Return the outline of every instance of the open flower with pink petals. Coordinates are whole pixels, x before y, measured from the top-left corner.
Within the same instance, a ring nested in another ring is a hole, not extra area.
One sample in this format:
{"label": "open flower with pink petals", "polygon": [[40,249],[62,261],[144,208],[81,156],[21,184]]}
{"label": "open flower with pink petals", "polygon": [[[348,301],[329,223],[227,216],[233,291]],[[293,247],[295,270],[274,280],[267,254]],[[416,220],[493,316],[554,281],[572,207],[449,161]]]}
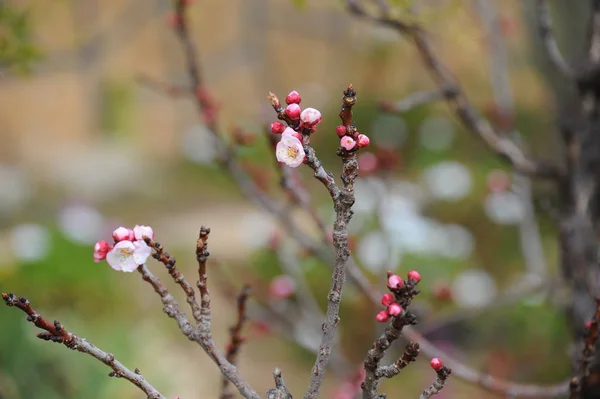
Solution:
{"label": "open flower with pink petals", "polygon": [[355,147],[356,143],[354,139],[352,137],[348,136],[345,136],[341,138],[340,142],[340,146],[344,148],[348,151],[349,151]]}
{"label": "open flower with pink petals", "polygon": [[278,161],[286,164],[291,167],[297,167],[303,163],[305,157],[305,153],[301,141],[297,138],[291,135],[283,135],[281,141],[277,144],[276,149],[276,157]]}
{"label": "open flower with pink petals", "polygon": [[151,249],[143,240],[133,241],[124,240],[119,242],[113,247],[111,251],[107,253],[106,258],[109,265],[115,270],[126,272],[134,272],[140,265],[144,264],[151,253]]}

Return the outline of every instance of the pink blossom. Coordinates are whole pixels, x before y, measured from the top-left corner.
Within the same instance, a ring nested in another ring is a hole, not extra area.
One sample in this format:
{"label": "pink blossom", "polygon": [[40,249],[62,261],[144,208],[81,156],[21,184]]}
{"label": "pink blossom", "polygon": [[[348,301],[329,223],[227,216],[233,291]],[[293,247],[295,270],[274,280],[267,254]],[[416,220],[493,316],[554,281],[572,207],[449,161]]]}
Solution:
{"label": "pink blossom", "polygon": [[367,146],[370,144],[370,140],[369,137],[363,134],[359,134],[358,137],[358,148],[362,148]]}
{"label": "pink blossom", "polygon": [[126,272],[132,272],[145,262],[151,253],[151,249],[144,241],[140,240],[133,242],[128,240],[124,240],[117,243],[110,252],[106,255],[106,259],[110,266],[115,270]]}
{"label": "pink blossom", "polygon": [[317,124],[322,121],[321,113],[317,109],[311,108],[305,108],[301,113],[300,118],[304,125],[309,126],[311,126]]}
{"label": "pink blossom", "polygon": [[298,120],[300,117],[301,111],[301,107],[297,104],[293,103],[289,105],[288,105],[285,110],[286,115],[292,119],[293,120]]}
{"label": "pink blossom", "polygon": [[117,242],[118,242],[126,240],[130,241],[134,240],[134,234],[133,230],[123,227],[119,227],[113,231],[112,236],[116,243]]}
{"label": "pink blossom", "polygon": [[294,280],[289,276],[285,275],[281,275],[274,278],[271,282],[269,286],[269,293],[272,297],[279,298],[287,298],[295,294],[296,289],[296,285]]}
{"label": "pink blossom", "polygon": [[105,259],[107,254],[111,249],[112,251],[113,246],[107,242],[103,240],[101,240],[96,243],[94,247],[94,260],[95,262],[99,262]]}
{"label": "pink blossom", "polygon": [[345,135],[347,131],[347,128],[343,125],[338,125],[335,130],[336,130],[336,134],[340,137],[346,136]]}
{"label": "pink blossom", "polygon": [[381,304],[386,307],[391,305],[391,304],[395,303],[395,299],[394,295],[390,294],[391,293],[387,293],[383,295],[381,299]]}
{"label": "pink blossom", "polygon": [[389,319],[389,315],[387,311],[383,310],[376,315],[376,320],[379,322],[385,322]]}
{"label": "pink blossom", "polygon": [[346,136],[345,136],[340,139],[340,145],[348,151],[355,147],[356,142],[355,141],[352,137]]}
{"label": "pink blossom", "polygon": [[303,138],[301,133],[297,132],[291,128],[288,127],[283,131],[282,136],[292,136],[296,138],[301,142],[302,142]]}
{"label": "pink blossom", "polygon": [[403,310],[401,306],[395,302],[388,307],[387,311],[390,316],[395,316],[399,315],[402,311]]}
{"label": "pink blossom", "polygon": [[294,90],[295,91],[291,91],[285,98],[286,104],[300,104],[302,99],[298,92]]}
{"label": "pink blossom", "polygon": [[276,121],[274,122],[272,122],[270,126],[271,132],[274,134],[281,134],[285,131],[286,127],[283,123]]}
{"label": "pink blossom", "polygon": [[141,225],[137,225],[133,228],[134,236],[135,240],[143,240],[144,235],[145,236],[151,239],[155,238],[154,237],[153,229],[149,226]]}
{"label": "pink blossom", "polygon": [[276,157],[278,161],[286,164],[291,167],[298,167],[304,161],[305,153],[301,141],[297,138],[293,136],[289,135],[284,135],[281,140],[276,147]]}
{"label": "pink blossom", "polygon": [[394,289],[399,288],[403,286],[403,280],[397,275],[391,275],[388,279],[388,284],[387,284],[389,288]]}

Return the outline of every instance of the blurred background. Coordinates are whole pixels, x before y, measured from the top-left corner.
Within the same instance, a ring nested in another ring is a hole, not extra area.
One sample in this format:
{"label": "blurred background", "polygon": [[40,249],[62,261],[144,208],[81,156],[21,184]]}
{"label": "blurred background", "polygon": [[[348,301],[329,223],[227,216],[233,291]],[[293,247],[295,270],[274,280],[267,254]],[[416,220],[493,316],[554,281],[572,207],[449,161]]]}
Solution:
{"label": "blurred background", "polygon": [[[210,267],[214,309],[213,326],[218,345],[225,347],[228,327],[235,321],[235,294],[245,281],[255,289],[239,367],[260,393],[272,385],[271,369],[281,367],[292,391],[298,394],[305,388],[314,357],[310,351],[321,321],[304,315],[293,325],[282,323],[275,314],[295,314],[297,302],[295,287],[285,284],[286,269],[280,259],[294,259],[322,308],[329,288],[329,268],[297,247],[277,221],[242,195],[232,178],[215,161],[214,139],[203,124],[191,96],[154,90],[147,81],[184,87],[189,82],[182,50],[175,34],[171,1],[164,0],[0,0],[0,289],[28,297],[40,312],[116,356],[130,368],[139,367],[145,377],[169,397],[219,397],[218,371],[206,356],[179,333],[176,326],[162,314],[160,301],[138,275],[114,272],[106,263],[93,263],[93,244],[120,225],[151,224],[158,239],[177,259],[183,274],[195,276],[195,243],[200,225],[211,226]],[[393,31],[353,18],[337,0],[195,0],[189,7],[190,23],[207,86],[220,105],[219,121],[225,134],[240,126],[247,140],[235,150],[240,163],[266,191],[285,202],[265,127],[275,116],[266,99],[269,90],[283,98],[292,89],[302,94],[302,105],[320,109],[324,119],[312,141],[329,171],[340,174],[335,128],[343,89],[352,82],[360,98],[354,116],[360,131],[371,136],[370,156],[363,157],[351,228],[354,258],[377,287],[385,286],[385,271],[419,270],[423,278],[415,306],[422,328],[435,343],[472,367],[515,381],[545,383],[560,381],[569,375],[569,336],[552,279],[557,273],[557,232],[552,217],[556,197],[551,188],[516,175],[461,126],[444,103],[421,106],[401,115],[381,113],[379,100],[399,100],[412,93],[435,88],[411,45]],[[535,155],[555,160],[560,152],[554,101],[567,91],[552,73],[537,39],[530,2],[516,0],[478,1],[420,1],[415,15],[397,0],[398,10],[428,27],[438,51],[482,113],[503,128],[510,118],[518,131],[509,131]],[[38,340],[35,330],[16,310],[0,307],[0,399],[139,398],[141,393],[125,381],[107,378],[108,369],[93,359]],[[328,375],[325,397],[334,397],[360,365],[381,327],[373,318],[378,310],[349,285],[344,296],[339,344],[345,367]],[[585,6],[579,2],[559,2],[552,11],[560,44],[569,58],[577,57],[583,45]],[[383,392],[415,397],[434,379],[425,356],[398,377],[383,383]],[[330,224],[334,215],[327,193],[306,168],[298,168],[320,216]],[[485,397],[491,395],[453,378],[441,396],[448,398]],[[309,217],[301,212],[292,213],[303,231],[318,237]],[[491,54],[489,31],[495,26],[502,47]],[[171,285],[160,265],[149,262],[155,272]],[[514,116],[500,112],[507,100],[513,105]]]}

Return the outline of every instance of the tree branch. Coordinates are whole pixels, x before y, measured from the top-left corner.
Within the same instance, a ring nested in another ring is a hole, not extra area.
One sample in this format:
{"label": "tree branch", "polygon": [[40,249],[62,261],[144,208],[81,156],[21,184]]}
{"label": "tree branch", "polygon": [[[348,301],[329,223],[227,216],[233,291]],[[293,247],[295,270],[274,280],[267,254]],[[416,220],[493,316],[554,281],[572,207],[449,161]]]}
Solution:
{"label": "tree branch", "polygon": [[148,399],[167,399],[160,392],[146,381],[138,370],[132,371],[115,359],[114,355],[107,353],[96,347],[86,340],[75,335],[67,330],[56,320],[52,323],[47,320],[32,308],[29,301],[23,297],[18,297],[11,293],[2,293],[2,297],[8,307],[15,307],[27,314],[27,320],[33,323],[37,327],[45,331],[38,334],[38,338],[48,341],[64,344],[67,348],[88,354],[105,364],[113,370],[108,376],[114,377],[123,378],[135,385],[146,394]]}
{"label": "tree branch", "polygon": [[550,12],[549,5],[547,0],[535,0],[536,12],[536,18],[538,31],[543,42],[547,54],[551,62],[558,71],[564,76],[568,78],[574,78],[574,72],[563,56],[559,48],[554,35],[552,27],[552,20]]}
{"label": "tree branch", "polygon": [[197,323],[201,324],[201,310],[195,297],[195,291],[191,284],[188,283],[184,276],[180,272],[176,266],[176,261],[175,257],[171,257],[169,253],[165,251],[162,245],[158,242],[148,237],[144,237],[144,242],[149,246],[156,251],[152,255],[153,258],[164,264],[169,274],[173,279],[182,289],[186,295],[186,300],[192,310],[192,314]]}
{"label": "tree branch", "polygon": [[[232,365],[236,365],[239,352],[242,344],[246,341],[244,337],[241,336],[241,331],[247,319],[246,312],[246,304],[250,294],[250,287],[246,284],[237,298],[237,322],[230,328],[230,340],[226,348],[226,358]],[[234,398],[234,392],[230,389],[231,387],[227,378],[223,377],[222,380],[221,399],[230,399]]]}
{"label": "tree branch", "polygon": [[478,113],[476,109],[471,103],[452,74],[435,53],[424,30],[419,25],[406,23],[400,20],[387,17],[376,17],[367,12],[357,0],[346,0],[349,11],[355,15],[392,28],[408,38],[413,42],[423,63],[440,90],[444,87],[453,87],[457,93],[451,97],[446,97],[447,103],[467,128],[476,134],[486,144],[488,148],[507,161],[518,171],[525,174],[546,178],[556,179],[562,175],[562,170],[552,163],[533,160],[523,152],[521,148],[511,140],[498,134],[489,122]]}
{"label": "tree branch", "polygon": [[413,93],[402,99],[396,102],[386,101],[381,102],[380,107],[382,111],[395,114],[403,114],[417,107],[437,101],[452,97],[457,94],[453,86],[445,86],[436,90],[426,91]]}
{"label": "tree branch", "polygon": [[444,386],[447,379],[451,373],[451,370],[444,366],[437,372],[437,376],[435,381],[426,389],[425,389],[419,399],[428,399],[432,396],[440,393]]}
{"label": "tree branch", "polygon": [[210,325],[211,318],[210,309],[210,298],[206,284],[206,261],[209,255],[207,248],[207,241],[210,229],[201,226],[196,252],[200,268],[200,282],[205,282],[201,290],[201,321],[197,327],[193,326],[188,320],[184,313],[180,311],[179,304],[157,277],[155,277],[145,265],[141,265],[138,269],[144,281],[148,282],[159,296],[164,305],[163,310],[168,316],[176,320],[182,333],[190,340],[196,342],[219,368],[224,377],[230,380],[244,398],[251,399],[260,399],[260,397],[238,372],[235,366],[231,364],[219,350],[213,340]]}

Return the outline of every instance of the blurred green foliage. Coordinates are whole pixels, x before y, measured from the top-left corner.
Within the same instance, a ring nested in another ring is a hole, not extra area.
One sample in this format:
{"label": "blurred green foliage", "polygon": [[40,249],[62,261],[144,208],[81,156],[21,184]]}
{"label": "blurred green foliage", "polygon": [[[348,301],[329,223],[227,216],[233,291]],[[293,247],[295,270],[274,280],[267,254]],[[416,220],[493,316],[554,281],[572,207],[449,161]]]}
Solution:
{"label": "blurred green foliage", "polygon": [[31,72],[33,66],[42,56],[41,50],[35,45],[33,38],[33,33],[28,12],[21,10],[9,5],[4,2],[0,2],[0,67],[7,68],[17,73],[26,73]]}
{"label": "blurred green foliage", "polygon": [[[126,362],[131,354],[130,338],[126,333],[130,324],[123,313],[115,312],[126,299],[113,274],[102,264],[95,264],[92,259],[92,247],[71,243],[54,229],[51,240],[51,253],[41,261],[0,266],[0,292],[10,291],[28,298],[35,309],[51,320],[59,319],[66,328],[111,352],[118,353],[121,360]],[[67,350],[62,346],[39,340],[34,336],[40,331],[25,320],[25,315],[18,310],[3,306],[0,310],[0,323],[2,330],[0,337],[0,396],[4,399],[25,399],[36,398],[53,399],[76,398],[105,398],[115,385],[107,384],[106,367],[89,356]]]}

